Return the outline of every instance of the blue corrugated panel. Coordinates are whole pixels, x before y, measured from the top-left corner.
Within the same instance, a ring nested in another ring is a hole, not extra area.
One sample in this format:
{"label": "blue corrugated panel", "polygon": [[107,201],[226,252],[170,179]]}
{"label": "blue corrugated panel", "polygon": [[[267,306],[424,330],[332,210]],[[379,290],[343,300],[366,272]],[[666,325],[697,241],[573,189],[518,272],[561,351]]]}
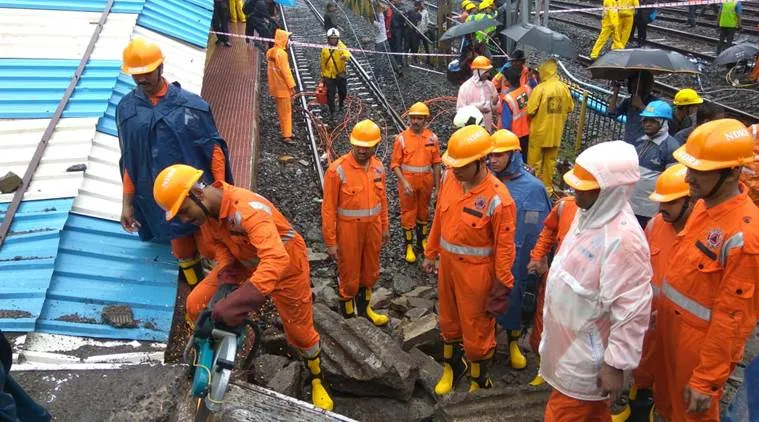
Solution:
{"label": "blue corrugated panel", "polygon": [[146,0],[144,8],[137,21],[139,25],[165,35],[179,39],[202,48],[207,47],[208,33],[211,23],[213,4],[213,0]]}
{"label": "blue corrugated panel", "polygon": [[[0,8],[13,8],[32,9],[55,10],[72,11],[95,12],[103,12],[107,0],[11,0],[0,0]],[[116,0],[112,8],[112,13],[121,13],[138,14],[142,11],[145,0]]]}
{"label": "blue corrugated panel", "polygon": [[98,122],[97,129],[99,131],[114,136],[118,136],[118,131],[115,118],[116,108],[121,99],[136,86],[131,76],[121,73],[117,80],[107,107],[105,113]]}
{"label": "blue corrugated panel", "polygon": [[[40,314],[50,282],[59,245],[60,234],[73,203],[73,199],[56,199],[54,200],[26,201],[22,203],[14,218],[10,233],[0,250],[0,329],[13,332],[26,332],[33,331],[37,319]],[[4,219],[9,204],[0,204],[0,220]]]}
{"label": "blue corrugated panel", "polygon": [[[140,241],[136,235],[125,233],[118,223],[100,219],[71,214],[62,232],[58,256],[45,303],[37,325],[37,331],[91,337],[162,341],[167,341],[172,319],[175,301],[177,272],[176,260],[171,256],[168,245]],[[136,328],[115,328],[102,323],[101,316],[104,307],[109,305],[127,305],[132,307],[134,318],[139,321]]]}
{"label": "blue corrugated panel", "polygon": [[[79,60],[19,59],[0,59],[0,118],[51,118],[79,64]],[[63,117],[98,117],[104,114],[120,71],[120,61],[112,60],[93,60],[88,63],[63,114]]]}

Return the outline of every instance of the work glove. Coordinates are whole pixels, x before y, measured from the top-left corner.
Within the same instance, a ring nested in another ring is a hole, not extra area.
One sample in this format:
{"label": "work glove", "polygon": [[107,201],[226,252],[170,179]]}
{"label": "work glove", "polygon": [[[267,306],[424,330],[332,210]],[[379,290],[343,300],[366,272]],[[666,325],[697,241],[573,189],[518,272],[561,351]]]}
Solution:
{"label": "work glove", "polygon": [[494,280],[491,287],[488,297],[486,308],[487,313],[492,317],[495,318],[505,313],[508,307],[509,297],[512,288],[505,286],[498,280]]}
{"label": "work glove", "polygon": [[235,290],[219,301],[213,306],[212,313],[213,319],[218,322],[222,322],[229,327],[235,328],[242,325],[246,316],[250,313],[258,311],[265,302],[266,298],[251,282],[246,280]]}

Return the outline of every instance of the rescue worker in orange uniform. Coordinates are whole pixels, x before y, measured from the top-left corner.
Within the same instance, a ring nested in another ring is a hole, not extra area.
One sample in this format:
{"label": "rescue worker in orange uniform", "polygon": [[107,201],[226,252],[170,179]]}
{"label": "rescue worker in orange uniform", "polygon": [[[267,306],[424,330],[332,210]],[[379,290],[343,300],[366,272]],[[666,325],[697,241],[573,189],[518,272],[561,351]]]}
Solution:
{"label": "rescue worker in orange uniform", "polygon": [[[683,230],[678,234],[675,246],[663,276],[656,318],[656,344],[659,361],[654,394],[656,404],[672,411],[664,417],[672,421],[719,421],[719,403],[726,382],[733,369],[741,361],[746,340],[756,326],[759,301],[756,284],[759,279],[759,212],[748,196],[748,188],[738,180],[742,167],[754,161],[754,142],[748,129],[739,120],[721,119],[702,124],[692,132],[685,145],[675,151],[674,158],[689,168],[686,177],[692,199],[697,201]],[[659,388],[660,377],[667,389]]]}
{"label": "rescue worker in orange uniform", "polygon": [[325,172],[322,208],[322,233],[329,256],[337,262],[339,279],[339,296],[341,304],[341,312],[346,319],[357,315],[365,317],[376,326],[385,326],[389,320],[387,316],[375,312],[370,305],[372,290],[379,277],[381,248],[389,238],[388,204],[386,193],[386,173],[381,161],[374,156],[377,144],[381,141],[381,130],[372,120],[362,120],[355,125],[350,135],[351,151],[334,161]]}
{"label": "rescue worker in orange uniform", "polygon": [[414,228],[416,232],[416,249],[423,253],[428,232],[429,210],[430,202],[433,192],[438,190],[441,171],[441,162],[438,138],[426,125],[430,112],[428,107],[423,102],[417,102],[410,107],[408,113],[410,124],[408,128],[396,136],[392,153],[390,167],[398,179],[398,184],[401,219],[401,225],[404,231],[405,249],[405,260],[410,263],[416,262],[416,254],[414,250]]}
{"label": "rescue worker in orange uniform", "polygon": [[274,35],[274,46],[267,51],[267,81],[270,95],[275,99],[275,103],[280,125],[281,133],[285,142],[292,142],[292,99],[295,93],[295,82],[289,64],[289,56],[286,50],[291,33],[277,28]]}
{"label": "rescue worker in orange uniform", "polygon": [[470,364],[470,392],[483,388],[491,388],[494,384],[488,373],[496,347],[495,332],[495,317],[502,315],[508,307],[508,297],[514,282],[511,270],[515,255],[516,207],[506,187],[486,168],[485,159],[495,146],[486,130],[480,126],[470,125],[455,131],[448,142],[448,148],[441,159],[450,170],[444,175],[422,268],[429,273],[435,271],[435,261],[439,256],[438,287],[439,325],[444,342],[443,357],[443,373],[435,388],[436,394],[443,395],[451,392],[467,367],[461,348],[462,339],[464,352]]}
{"label": "rescue worker in orange uniform", "polygon": [[271,297],[280,316],[288,342],[299,350],[309,371],[313,405],[331,411],[333,402],[325,388],[320,365],[319,335],[314,328],[309,264],[304,240],[273,204],[256,193],[221,182],[205,185],[200,181],[204,171],[185,165],[173,165],[163,170],[156,178],[153,193],[156,202],[166,211],[165,220],[177,219],[200,227],[203,239],[213,249],[216,266],[187,297],[188,320],[195,321],[216,292],[220,284],[238,284],[238,288],[216,303],[212,310],[213,319],[232,327],[240,327],[249,313],[258,311],[264,305],[267,295]]}
{"label": "rescue worker in orange uniform", "polygon": [[754,139],[754,151],[755,161],[744,167],[741,177],[741,181],[747,185],[749,189],[749,196],[755,204],[759,205],[759,124],[753,124],[749,129]]}
{"label": "rescue worker in orange uniform", "polygon": [[[574,219],[578,209],[574,196],[568,196],[560,199],[553,207],[544,222],[543,228],[533,249],[530,254],[530,261],[527,266],[527,271],[536,273],[542,277],[538,289],[536,309],[529,341],[531,349],[538,357],[538,366],[540,365],[538,349],[543,329],[543,310],[545,295],[546,276],[549,268],[549,254],[557,253]],[[530,381],[530,385],[536,386],[543,385],[544,379],[538,374]]]}
{"label": "rescue worker in orange uniform", "polygon": [[527,111],[529,88],[521,85],[521,75],[517,69],[511,68],[506,71],[505,76],[509,83],[509,87],[503,95],[503,102],[505,106],[501,112],[501,128],[509,130],[519,138],[521,151],[524,157],[528,156],[529,138],[529,118]]}
{"label": "rescue worker in orange uniform", "polygon": [[[653,292],[651,311],[651,321],[644,339],[642,356],[639,366],[633,373],[634,382],[629,394],[628,407],[623,413],[630,413],[630,421],[653,420],[653,388],[667,390],[663,380],[655,379],[659,369],[656,364],[656,327],[655,322],[658,298],[660,294],[663,276],[670,262],[672,253],[677,240],[677,235],[684,227],[691,213],[693,204],[690,199],[689,187],[685,180],[687,169],[683,164],[675,164],[664,171],[657,179],[655,189],[648,198],[659,204],[660,212],[651,219],[646,227],[645,232],[649,245],[653,275],[651,281]],[[666,408],[666,403],[658,403],[657,412],[662,415],[671,415],[671,409]]]}
{"label": "rescue worker in orange uniform", "polygon": [[173,255],[177,258],[181,276],[191,287],[204,277],[197,245],[193,236],[197,227],[174,221],[165,221],[162,211],[150,195],[156,175],[167,166],[179,163],[189,164],[204,170],[204,182],[223,181],[233,183],[226,143],[217,130],[209,105],[196,94],[186,91],[176,84],[169,84],[163,76],[164,57],[158,45],[141,38],[135,38],[124,48],[122,70],[131,76],[137,86],[123,97],[117,106],[116,119],[121,154],[120,167],[123,185],[121,223],[126,232],[138,232],[141,240],[170,241]]}

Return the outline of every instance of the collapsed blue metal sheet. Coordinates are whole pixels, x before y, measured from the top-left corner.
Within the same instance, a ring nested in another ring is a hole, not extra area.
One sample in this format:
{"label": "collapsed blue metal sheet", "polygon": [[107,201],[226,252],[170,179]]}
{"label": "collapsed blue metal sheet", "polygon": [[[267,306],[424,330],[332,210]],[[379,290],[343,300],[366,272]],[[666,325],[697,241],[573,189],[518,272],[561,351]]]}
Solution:
{"label": "collapsed blue metal sheet", "polygon": [[[0,8],[40,9],[47,10],[80,11],[87,12],[102,12],[106,4],[106,0],[77,0],[73,1],[69,0],[0,0]],[[142,10],[145,0],[116,0],[112,8],[112,13],[120,13],[139,14]]]}
{"label": "collapsed blue metal sheet", "polygon": [[116,125],[115,115],[117,105],[126,94],[133,90],[136,85],[131,77],[123,73],[120,73],[110,99],[104,115],[99,119],[97,126],[98,131],[114,136],[118,136],[118,129]]}
{"label": "collapsed blue metal sheet", "polygon": [[144,8],[137,21],[138,25],[155,31],[162,34],[182,40],[202,48],[207,47],[208,33],[210,28],[213,8],[213,0],[146,0]]}
{"label": "collapsed blue metal sheet", "polygon": [[[25,59],[0,59],[0,118],[50,118],[54,113],[79,64],[79,60]],[[120,71],[120,60],[91,60],[87,65],[63,113],[63,117],[98,117],[104,114]]]}
{"label": "collapsed blue metal sheet", "polygon": [[[9,235],[0,250],[0,329],[11,332],[26,332],[33,331],[37,319],[41,312],[54,267],[55,258],[57,254],[61,232],[73,203],[73,199],[63,199],[32,201],[22,202],[14,218]],[[0,204],[0,221],[4,218],[9,204]]]}
{"label": "collapsed blue metal sheet", "polygon": [[[177,267],[168,245],[140,241],[136,235],[124,232],[118,223],[100,219],[71,214],[62,232],[55,268],[42,312],[36,326],[37,331],[89,337],[162,341],[167,341],[173,315],[176,291]],[[135,320],[139,321],[135,328],[115,328],[103,323],[100,315],[107,305],[127,305],[132,308]]]}

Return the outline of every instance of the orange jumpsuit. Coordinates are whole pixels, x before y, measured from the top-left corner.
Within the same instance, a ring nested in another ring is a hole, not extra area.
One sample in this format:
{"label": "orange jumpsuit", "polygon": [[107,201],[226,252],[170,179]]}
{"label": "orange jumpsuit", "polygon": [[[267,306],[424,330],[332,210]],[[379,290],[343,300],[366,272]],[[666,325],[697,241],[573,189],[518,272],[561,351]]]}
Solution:
{"label": "orange jumpsuit", "polygon": [[221,189],[223,193],[218,220],[210,217],[200,228],[202,238],[214,251],[216,266],[195,288],[187,298],[187,316],[194,321],[213,296],[218,288],[218,274],[224,267],[235,262],[241,263],[250,271],[247,280],[239,280],[253,283],[263,295],[270,295],[281,318],[288,342],[308,355],[318,349],[319,337],[313,326],[312,293],[310,286],[310,271],[305,242],[281,213],[265,198],[253,192],[217,181],[213,186]]}
{"label": "orange jumpsuit", "polygon": [[[746,186],[741,184],[741,194],[709,209],[701,199],[697,202],[683,230],[677,234],[674,249],[665,271],[658,303],[656,322],[656,343],[661,364],[656,380],[664,379],[669,391],[655,391],[657,404],[664,402],[671,407],[672,421],[719,421],[719,402],[725,382],[736,365],[741,361],[746,340],[756,326],[759,297],[756,293],[756,284],[759,277],[759,210],[749,199]],[[711,406],[705,414],[686,414],[686,405],[683,398],[685,385],[712,397]]]}
{"label": "orange jumpsuit", "polygon": [[292,92],[295,86],[295,82],[289,64],[289,55],[285,49],[290,33],[277,29],[275,33],[275,37],[274,46],[267,51],[267,79],[270,95],[274,98],[282,135],[285,138],[292,138]]}
{"label": "orange jumpsuit", "polygon": [[425,128],[421,134],[416,134],[410,129],[406,129],[396,137],[392,153],[390,166],[391,170],[400,167],[404,177],[412,186],[414,190],[413,196],[405,194],[402,184],[398,183],[399,196],[401,215],[401,226],[405,229],[410,230],[414,228],[416,224],[427,224],[429,217],[429,208],[430,200],[435,183],[433,169],[433,165],[440,165],[441,161],[439,144],[437,136],[429,129]]}
{"label": "orange jumpsuit", "polygon": [[[534,247],[530,254],[531,260],[539,261],[547,257],[552,250],[558,251],[563,240],[570,228],[578,209],[574,197],[568,196],[559,200],[545,219],[544,226]],[[539,286],[536,310],[532,329],[529,340],[532,351],[537,354],[540,341],[543,329],[543,307],[545,296],[546,273],[542,278]]]}
{"label": "orange jumpsuit", "polygon": [[749,195],[751,199],[755,204],[759,205],[759,124],[755,124],[749,127],[751,131],[755,141],[754,149],[755,161],[742,169],[741,181],[749,187]]}
{"label": "orange jumpsuit", "polygon": [[512,288],[513,284],[512,266],[515,256],[515,245],[516,207],[506,187],[493,175],[489,173],[478,185],[465,193],[461,184],[452,174],[444,176],[425,255],[429,259],[440,257],[438,277],[439,323],[443,339],[449,343],[463,340],[463,347],[469,361],[477,361],[488,357],[495,348],[495,319],[487,314],[486,306],[493,281]]}
{"label": "orange jumpsuit", "polygon": [[381,162],[375,156],[370,159],[366,168],[360,165],[350,151],[333,162],[325,173],[322,209],[322,233],[326,247],[338,246],[339,297],[347,301],[357,294],[359,287],[373,288],[379,277],[380,265],[380,252],[383,234],[387,232],[389,228],[385,170]]}

